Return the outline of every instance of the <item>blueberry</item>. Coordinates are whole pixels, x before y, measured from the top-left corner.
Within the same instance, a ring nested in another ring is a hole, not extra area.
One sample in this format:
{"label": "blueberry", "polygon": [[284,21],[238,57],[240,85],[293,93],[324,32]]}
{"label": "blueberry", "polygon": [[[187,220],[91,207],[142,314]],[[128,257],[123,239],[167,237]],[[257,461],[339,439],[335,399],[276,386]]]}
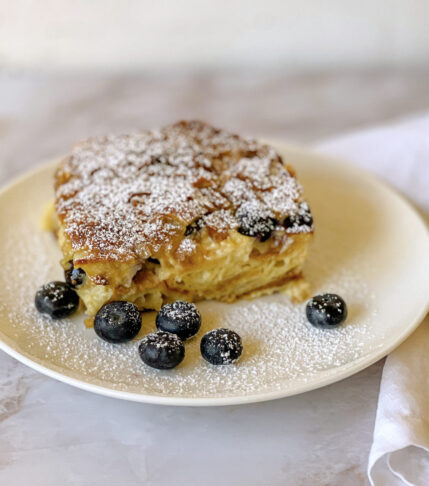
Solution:
{"label": "blueberry", "polygon": [[259,239],[262,242],[266,241],[271,235],[278,222],[264,209],[250,204],[248,205],[243,205],[236,211],[236,217],[239,223],[238,232],[246,236],[255,237]]}
{"label": "blueberry", "polygon": [[181,339],[176,334],[160,331],[159,332],[150,334],[143,339],[140,344],[138,349],[141,358],[144,363],[151,367],[162,370],[171,369],[180,364],[184,357],[185,353],[185,349]]}
{"label": "blueberry", "polygon": [[79,298],[75,291],[66,283],[57,281],[53,281],[45,285],[38,290],[35,297],[35,306],[40,313],[46,314],[55,319],[59,319],[69,316],[75,312],[79,305]]}
{"label": "blueberry", "polygon": [[238,360],[242,353],[242,341],[239,335],[230,329],[219,328],[206,333],[201,340],[200,348],[203,358],[210,363],[214,365],[224,365],[233,363]]}
{"label": "blueberry", "polygon": [[73,262],[74,261],[69,261],[67,267],[64,271],[65,279],[68,284],[73,288],[77,288],[81,286],[85,282],[86,276],[85,271],[81,268],[75,268]]}
{"label": "blueberry", "polygon": [[94,320],[94,329],[97,335],[104,340],[113,343],[121,343],[131,340],[139,333],[142,324],[141,319],[141,315],[137,307],[132,303],[124,301],[114,301],[104,305],[97,313]]}
{"label": "blueberry", "polygon": [[172,333],[178,335],[180,339],[185,340],[195,335],[199,330],[201,326],[201,316],[195,305],[191,303],[180,301],[176,301],[176,302],[162,306],[156,317],[156,325],[158,330]]}
{"label": "blueberry", "polygon": [[320,328],[333,328],[344,322],[347,316],[347,306],[344,300],[336,294],[328,294],[314,296],[307,304],[306,309],[306,315],[309,322],[314,326]]}
{"label": "blueberry", "polygon": [[284,225],[287,229],[296,230],[300,227],[305,226],[311,227],[313,224],[313,218],[309,207],[306,202],[299,203],[298,212],[288,215],[284,221]]}
{"label": "blueberry", "polygon": [[185,230],[185,236],[189,236],[196,232],[200,231],[204,226],[204,221],[202,217],[199,218],[188,225]]}

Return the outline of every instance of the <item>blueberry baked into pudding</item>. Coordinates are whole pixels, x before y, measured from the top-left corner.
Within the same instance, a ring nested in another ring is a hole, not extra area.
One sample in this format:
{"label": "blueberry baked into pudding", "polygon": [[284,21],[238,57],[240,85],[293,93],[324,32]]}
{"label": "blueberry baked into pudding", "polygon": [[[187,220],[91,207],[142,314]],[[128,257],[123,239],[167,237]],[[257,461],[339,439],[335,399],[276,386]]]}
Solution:
{"label": "blueberry baked into pudding", "polygon": [[114,301],[127,301],[136,305],[139,310],[159,310],[162,305],[178,300],[192,302],[208,299],[229,302],[282,291],[298,302],[308,297],[308,293],[302,270],[313,231],[313,219],[294,171],[271,146],[215,128],[200,121],[183,121],[156,131],[143,131],[122,135],[92,138],[77,144],[62,161],[55,175],[55,201],[51,219],[63,256],[62,262],[68,284],[75,289],[87,313],[93,317],[104,304]]}

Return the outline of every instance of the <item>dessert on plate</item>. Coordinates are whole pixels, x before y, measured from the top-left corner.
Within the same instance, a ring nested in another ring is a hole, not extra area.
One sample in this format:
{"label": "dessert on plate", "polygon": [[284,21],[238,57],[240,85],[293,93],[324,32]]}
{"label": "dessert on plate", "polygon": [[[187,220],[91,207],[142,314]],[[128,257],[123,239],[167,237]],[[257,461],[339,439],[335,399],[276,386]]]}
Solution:
{"label": "dessert on plate", "polygon": [[92,138],[77,144],[61,162],[55,177],[55,199],[53,219],[59,244],[63,254],[62,264],[68,280],[75,288],[88,314],[93,316],[107,302],[122,300],[134,303],[141,309],[159,309],[163,304],[180,300],[192,302],[209,299],[228,302],[283,291],[295,300],[304,300],[308,295],[302,269],[313,232],[313,222],[310,210],[293,170],[272,147],[216,128],[200,121],[183,121],[158,130],[137,132],[123,135]]}

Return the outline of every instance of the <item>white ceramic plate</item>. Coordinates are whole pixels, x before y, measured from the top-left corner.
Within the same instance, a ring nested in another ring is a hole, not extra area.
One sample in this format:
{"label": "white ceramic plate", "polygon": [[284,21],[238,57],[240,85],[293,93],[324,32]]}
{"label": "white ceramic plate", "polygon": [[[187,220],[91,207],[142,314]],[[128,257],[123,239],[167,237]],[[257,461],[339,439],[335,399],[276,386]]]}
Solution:
{"label": "white ceramic plate", "polygon": [[[335,330],[322,331],[311,327],[304,319],[304,305],[292,305],[285,296],[278,295],[232,304],[208,302],[198,304],[203,316],[203,328],[198,336],[186,344],[186,359],[177,369],[167,372],[150,369],[142,364],[137,353],[137,341],[122,345],[110,345],[98,339],[92,329],[85,329],[82,315],[56,323],[38,315],[33,306],[34,294],[38,287],[50,280],[63,278],[58,262],[60,254],[53,236],[39,231],[38,222],[43,205],[52,197],[52,177],[56,163],[43,166],[17,181],[0,193],[0,348],[25,364],[47,375],[86,390],[122,399],[173,405],[222,405],[255,402],[296,394],[335,382],[361,370],[384,356],[402,342],[417,326],[428,310],[429,284],[429,238],[426,226],[411,206],[389,188],[368,174],[344,163],[285,146],[278,146],[285,159],[295,166],[312,208],[316,226],[316,234],[306,272],[315,293],[330,291],[340,293],[348,303],[349,316],[345,325]],[[233,366],[213,367],[203,361],[199,353],[199,339],[206,330],[220,326],[235,329],[243,337],[244,351],[241,361]],[[154,330],[154,313],[145,315],[141,336]]]}

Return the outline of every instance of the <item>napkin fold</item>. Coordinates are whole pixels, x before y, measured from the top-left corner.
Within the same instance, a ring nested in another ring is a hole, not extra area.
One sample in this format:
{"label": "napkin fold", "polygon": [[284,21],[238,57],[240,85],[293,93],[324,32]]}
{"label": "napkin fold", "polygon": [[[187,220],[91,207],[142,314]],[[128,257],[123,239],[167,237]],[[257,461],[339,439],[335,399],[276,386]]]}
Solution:
{"label": "napkin fold", "polygon": [[[381,382],[373,440],[368,463],[368,477],[372,486],[429,486],[429,316],[410,338],[388,356],[383,371]],[[367,130],[318,144],[317,150],[340,157],[373,172],[404,193],[423,213],[428,219],[429,213],[429,115],[386,126]]]}

